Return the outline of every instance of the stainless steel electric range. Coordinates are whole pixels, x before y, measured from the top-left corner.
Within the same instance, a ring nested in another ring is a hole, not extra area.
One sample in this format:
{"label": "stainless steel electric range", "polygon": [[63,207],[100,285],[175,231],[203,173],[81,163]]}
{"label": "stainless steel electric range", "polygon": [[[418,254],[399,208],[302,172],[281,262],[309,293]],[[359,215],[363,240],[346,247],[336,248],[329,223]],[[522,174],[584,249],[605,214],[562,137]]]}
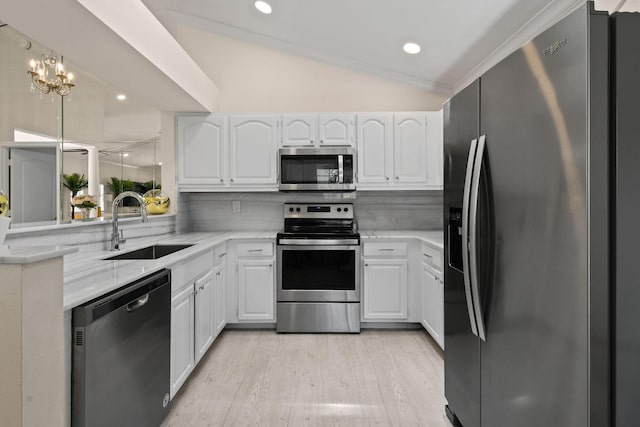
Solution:
{"label": "stainless steel electric range", "polygon": [[328,332],[358,333],[360,329],[360,236],[355,227],[352,204],[300,204],[284,204],[284,231],[277,234],[277,332],[315,333]]}

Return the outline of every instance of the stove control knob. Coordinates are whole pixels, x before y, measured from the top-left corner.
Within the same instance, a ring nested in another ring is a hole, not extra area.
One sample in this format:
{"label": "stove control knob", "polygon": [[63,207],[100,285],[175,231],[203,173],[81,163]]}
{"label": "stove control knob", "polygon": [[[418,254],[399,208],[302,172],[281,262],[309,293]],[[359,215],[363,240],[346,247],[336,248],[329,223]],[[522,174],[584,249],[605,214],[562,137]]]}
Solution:
{"label": "stove control knob", "polygon": [[291,206],[289,209],[290,212],[293,212],[294,210],[293,206],[292,208]]}
{"label": "stove control knob", "polygon": [[297,207],[296,210],[296,212],[300,212],[301,208],[300,210],[300,207]]}
{"label": "stove control knob", "polygon": [[338,207],[337,210],[337,212],[341,212],[342,210],[342,209]]}
{"label": "stove control knob", "polygon": [[345,207],[344,210],[344,212],[348,212],[349,209]]}

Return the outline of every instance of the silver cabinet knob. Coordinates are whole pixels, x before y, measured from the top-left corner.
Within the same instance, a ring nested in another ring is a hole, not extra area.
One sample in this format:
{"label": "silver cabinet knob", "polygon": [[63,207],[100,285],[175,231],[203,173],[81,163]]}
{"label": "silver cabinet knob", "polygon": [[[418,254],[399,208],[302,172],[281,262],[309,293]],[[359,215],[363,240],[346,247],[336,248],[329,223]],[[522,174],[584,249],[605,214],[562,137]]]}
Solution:
{"label": "silver cabinet knob", "polygon": [[391,178],[387,177],[386,176],[386,180],[389,180]]}
{"label": "silver cabinet knob", "polygon": [[231,177],[230,182],[234,182],[234,179],[232,178]]}
{"label": "silver cabinet knob", "polygon": [[399,180],[399,176],[396,176],[395,179],[398,180]]}
{"label": "silver cabinet knob", "polygon": [[324,143],[323,138],[322,140],[321,138],[320,143]]}
{"label": "silver cabinet knob", "polygon": [[221,177],[220,180],[221,183],[224,182],[224,181]]}

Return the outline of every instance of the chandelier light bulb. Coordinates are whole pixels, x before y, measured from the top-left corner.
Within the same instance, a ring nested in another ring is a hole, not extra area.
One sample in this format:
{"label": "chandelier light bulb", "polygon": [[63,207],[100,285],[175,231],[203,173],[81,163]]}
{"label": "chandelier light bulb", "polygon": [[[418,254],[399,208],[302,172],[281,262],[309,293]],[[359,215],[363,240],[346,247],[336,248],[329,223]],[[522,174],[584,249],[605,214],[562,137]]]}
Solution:
{"label": "chandelier light bulb", "polygon": [[73,73],[68,73],[67,76],[67,80],[70,81],[74,78],[74,77]]}

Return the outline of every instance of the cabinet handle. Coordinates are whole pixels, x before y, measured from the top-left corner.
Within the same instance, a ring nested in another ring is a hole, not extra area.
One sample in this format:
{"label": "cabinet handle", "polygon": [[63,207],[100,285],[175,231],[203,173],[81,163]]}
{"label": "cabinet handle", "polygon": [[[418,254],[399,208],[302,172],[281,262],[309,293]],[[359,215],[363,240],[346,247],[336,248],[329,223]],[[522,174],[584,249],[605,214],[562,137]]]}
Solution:
{"label": "cabinet handle", "polygon": [[314,142],[314,141],[312,138],[310,141],[310,144],[313,144]]}
{"label": "cabinet handle", "polygon": [[379,251],[394,251],[394,249],[392,248],[380,248]]}
{"label": "cabinet handle", "polygon": [[387,181],[391,178],[388,177],[385,177]]}
{"label": "cabinet handle", "polygon": [[399,176],[396,176],[395,179],[398,180],[399,180]]}
{"label": "cabinet handle", "polygon": [[203,290],[204,289],[204,285],[203,285],[199,287],[199,290]]}
{"label": "cabinet handle", "polygon": [[224,179],[220,178],[220,182],[223,183],[224,181]]}
{"label": "cabinet handle", "polygon": [[220,253],[219,258],[221,258],[227,255],[227,253],[225,252],[221,254]]}
{"label": "cabinet handle", "polygon": [[321,138],[320,143],[324,143],[323,138],[322,140]]}
{"label": "cabinet handle", "polygon": [[234,182],[234,179],[232,178],[231,177],[230,182]]}
{"label": "cabinet handle", "polygon": [[274,265],[270,264],[269,263],[269,267],[272,267]]}
{"label": "cabinet handle", "polygon": [[423,253],[424,256],[430,259],[434,258],[431,256],[433,255],[428,255],[430,254]]}
{"label": "cabinet handle", "polygon": [[221,274],[221,272],[217,272],[216,275],[216,276],[220,276]]}
{"label": "cabinet handle", "polygon": [[365,267],[368,267],[370,265],[366,263],[365,262]]}
{"label": "cabinet handle", "polygon": [[262,249],[249,249],[248,252],[252,253],[257,252],[261,252],[264,250]]}

